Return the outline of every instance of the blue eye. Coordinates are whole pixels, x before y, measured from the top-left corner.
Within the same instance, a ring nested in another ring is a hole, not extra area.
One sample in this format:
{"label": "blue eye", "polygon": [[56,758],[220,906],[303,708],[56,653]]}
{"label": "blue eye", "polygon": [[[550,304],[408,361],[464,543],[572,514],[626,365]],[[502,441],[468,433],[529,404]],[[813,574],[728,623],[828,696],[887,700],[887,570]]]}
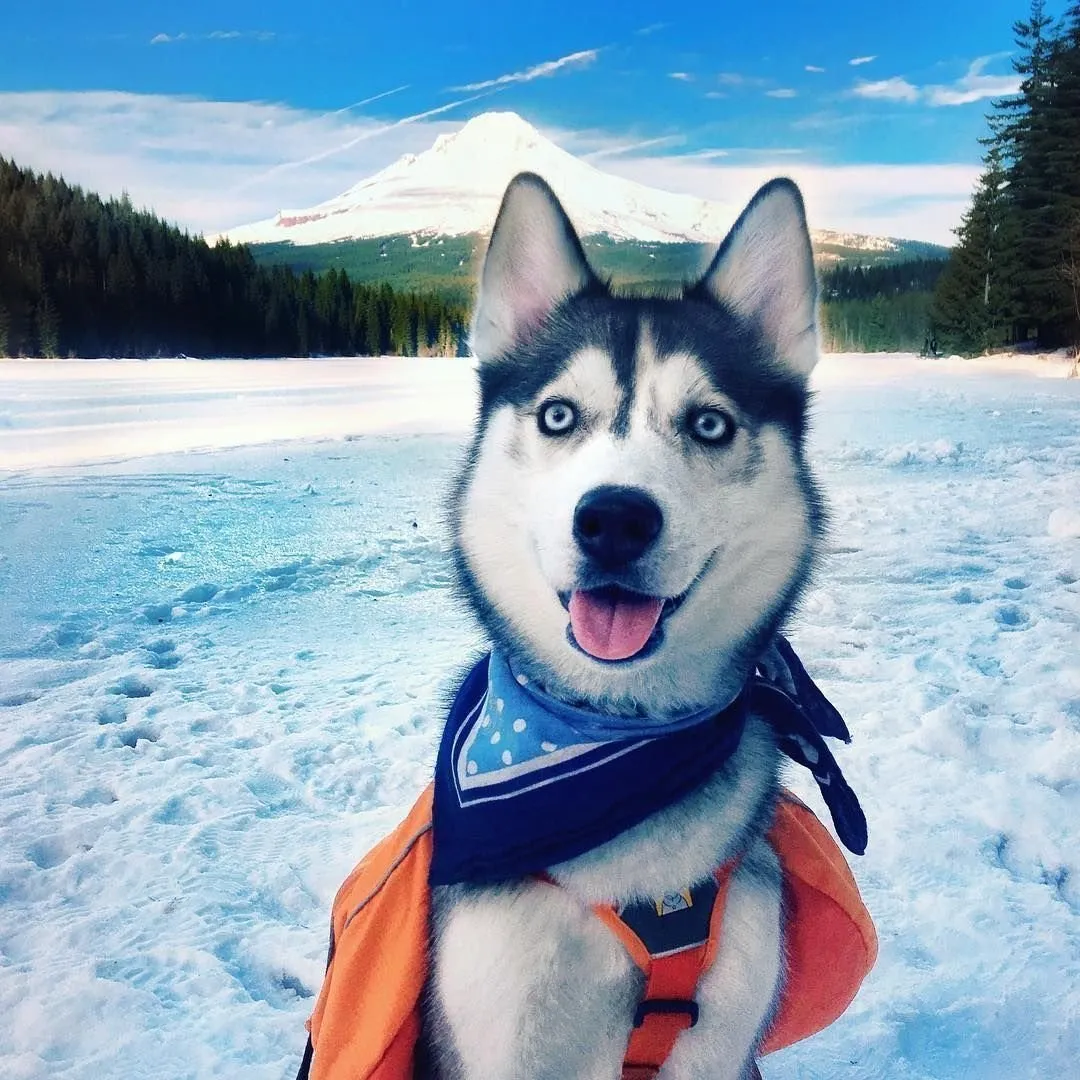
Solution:
{"label": "blue eye", "polygon": [[578,417],[574,406],[565,401],[557,400],[546,403],[542,406],[538,414],[538,425],[541,432],[549,436],[560,436],[569,433],[577,425]]}
{"label": "blue eye", "polygon": [[689,433],[697,440],[705,444],[715,446],[727,444],[734,438],[736,427],[735,422],[729,414],[718,408],[708,407],[692,411],[688,418]]}

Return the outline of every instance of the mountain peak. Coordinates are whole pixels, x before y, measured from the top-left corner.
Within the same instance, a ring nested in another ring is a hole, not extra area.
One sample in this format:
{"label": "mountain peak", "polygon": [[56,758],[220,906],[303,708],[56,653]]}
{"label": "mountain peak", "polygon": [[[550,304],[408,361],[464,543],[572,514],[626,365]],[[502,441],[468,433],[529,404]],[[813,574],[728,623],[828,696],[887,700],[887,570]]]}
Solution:
{"label": "mountain peak", "polygon": [[535,127],[514,111],[488,111],[470,119],[457,132],[439,137],[435,144],[436,148],[442,141],[453,141],[457,143],[482,142],[493,140],[522,143],[538,143],[545,140]]}
{"label": "mountain peak", "polygon": [[564,153],[533,126],[517,114],[510,111],[494,111],[481,114],[471,119],[455,132],[439,136],[427,153],[442,159],[444,169],[447,158],[455,157],[461,159],[466,168],[475,169],[479,162],[518,161],[534,158],[538,155]]}
{"label": "mountain peak", "polygon": [[740,207],[654,189],[601,171],[559,147],[519,115],[510,111],[492,111],[473,117],[455,132],[439,136],[431,148],[419,154],[408,154],[334,198],[309,209],[280,211],[275,218],[222,233],[235,243],[290,242],[299,245],[403,235],[431,237],[489,234],[506,186],[516,173],[530,171],[543,177],[559,197],[581,236],[605,234],[615,239],[663,243],[671,242],[718,243],[726,234]]}

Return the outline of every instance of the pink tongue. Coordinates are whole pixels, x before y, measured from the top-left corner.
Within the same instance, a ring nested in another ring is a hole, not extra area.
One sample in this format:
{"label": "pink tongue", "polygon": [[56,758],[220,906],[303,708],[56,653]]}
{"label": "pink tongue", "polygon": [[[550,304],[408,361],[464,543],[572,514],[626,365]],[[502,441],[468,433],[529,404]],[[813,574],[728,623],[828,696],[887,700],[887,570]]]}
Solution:
{"label": "pink tongue", "polygon": [[574,591],[569,601],[569,615],[575,640],[583,650],[596,658],[606,660],[621,660],[630,658],[644,648],[659,620],[664,602],[661,598],[621,596],[617,599],[603,592]]}

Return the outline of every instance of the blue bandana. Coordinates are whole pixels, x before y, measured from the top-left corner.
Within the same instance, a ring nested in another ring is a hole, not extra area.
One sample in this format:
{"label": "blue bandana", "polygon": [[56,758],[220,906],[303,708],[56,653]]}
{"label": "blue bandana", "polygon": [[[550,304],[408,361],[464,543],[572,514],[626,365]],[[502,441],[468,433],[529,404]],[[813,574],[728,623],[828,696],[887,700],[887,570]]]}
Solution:
{"label": "blue bandana", "polygon": [[525,876],[588,851],[696,789],[729,759],[739,744],[749,708],[772,721],[782,750],[814,773],[844,844],[860,853],[866,848],[866,824],[861,810],[821,735],[851,740],[842,719],[809,678],[785,639],[779,638],[734,701],[721,709],[713,708],[663,721],[608,716],[556,700],[516,672],[498,650],[481,660],[465,678],[452,704],[436,763],[434,803],[434,852],[430,876],[433,886],[458,882],[491,883]]}

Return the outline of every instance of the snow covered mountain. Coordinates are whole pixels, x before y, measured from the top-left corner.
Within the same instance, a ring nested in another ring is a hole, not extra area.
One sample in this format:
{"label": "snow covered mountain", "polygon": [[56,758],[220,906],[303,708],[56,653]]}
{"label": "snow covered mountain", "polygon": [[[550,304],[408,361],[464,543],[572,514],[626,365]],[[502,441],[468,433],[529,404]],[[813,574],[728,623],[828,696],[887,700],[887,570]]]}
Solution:
{"label": "snow covered mountain", "polygon": [[[408,154],[334,198],[308,209],[279,211],[275,218],[231,229],[221,235],[236,243],[261,244],[287,242],[302,245],[403,235],[422,237],[486,234],[493,224],[503,191],[511,178],[520,171],[533,171],[544,177],[562,200],[582,235],[606,234],[616,240],[715,243],[724,237],[740,207],[662,191],[608,174],[562,150],[514,112],[489,112],[473,118],[455,133],[440,136],[430,149],[418,155]],[[815,243],[884,253],[900,247],[893,239],[824,231],[814,232]]]}

